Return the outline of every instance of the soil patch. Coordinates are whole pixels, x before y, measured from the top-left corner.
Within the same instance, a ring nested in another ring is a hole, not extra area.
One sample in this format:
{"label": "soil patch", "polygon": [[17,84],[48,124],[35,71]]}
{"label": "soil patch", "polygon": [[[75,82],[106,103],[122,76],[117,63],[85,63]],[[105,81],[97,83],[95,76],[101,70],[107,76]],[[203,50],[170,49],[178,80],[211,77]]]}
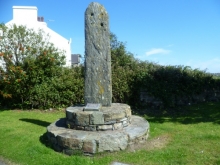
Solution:
{"label": "soil patch", "polygon": [[164,148],[170,141],[171,139],[170,135],[166,134],[164,135],[162,135],[152,139],[148,140],[144,143],[137,144],[130,146],[127,150],[127,151],[132,152],[134,152],[138,150],[151,150]]}

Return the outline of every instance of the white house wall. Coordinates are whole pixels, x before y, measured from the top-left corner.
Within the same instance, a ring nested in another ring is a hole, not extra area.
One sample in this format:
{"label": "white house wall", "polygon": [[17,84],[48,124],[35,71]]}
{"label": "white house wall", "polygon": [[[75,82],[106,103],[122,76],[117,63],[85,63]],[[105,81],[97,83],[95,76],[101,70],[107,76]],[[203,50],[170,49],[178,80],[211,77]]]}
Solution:
{"label": "white house wall", "polygon": [[29,28],[36,30],[42,29],[47,35],[48,33],[50,37],[49,42],[53,43],[55,47],[56,47],[61,50],[64,50],[66,58],[66,65],[64,66],[71,66],[71,40],[68,40],[57,33],[51,29],[47,27],[47,23],[45,22],[39,22],[37,19],[37,7],[17,6],[13,6],[13,19],[4,25],[9,26],[14,24],[19,25],[23,25]]}
{"label": "white house wall", "polygon": [[25,6],[13,6],[13,20],[16,21],[25,22],[36,21],[37,19],[37,7]]}

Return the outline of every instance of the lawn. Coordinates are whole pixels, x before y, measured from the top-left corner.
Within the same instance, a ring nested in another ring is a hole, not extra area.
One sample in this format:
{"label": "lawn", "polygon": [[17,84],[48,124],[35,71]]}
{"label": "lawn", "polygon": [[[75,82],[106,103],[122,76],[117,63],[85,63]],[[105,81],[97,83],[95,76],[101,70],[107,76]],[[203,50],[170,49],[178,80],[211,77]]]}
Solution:
{"label": "lawn", "polygon": [[134,165],[163,164],[187,164],[191,165],[220,164],[220,103],[204,103],[202,104],[179,108],[179,109],[163,111],[157,111],[141,110],[145,114],[144,117],[150,122],[150,136],[146,144],[134,147],[125,151],[114,153],[108,153],[98,154],[93,157],[88,157],[79,155],[73,156],[69,156],[56,152],[47,145],[47,140],[45,134],[47,126],[59,118],[65,117],[65,113],[61,111],[32,111],[10,110],[0,110],[0,158],[10,164],[33,165],[71,165],[108,165],[115,161]]}

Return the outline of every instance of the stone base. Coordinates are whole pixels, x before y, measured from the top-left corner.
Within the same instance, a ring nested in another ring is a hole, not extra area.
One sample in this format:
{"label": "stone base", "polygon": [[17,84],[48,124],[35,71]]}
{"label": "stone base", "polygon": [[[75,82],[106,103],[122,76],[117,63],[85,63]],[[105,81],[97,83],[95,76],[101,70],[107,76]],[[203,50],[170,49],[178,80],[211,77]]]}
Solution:
{"label": "stone base", "polygon": [[112,152],[115,151],[124,150],[131,145],[136,143],[140,143],[145,142],[148,136],[149,130],[149,124],[144,118],[137,116],[132,115],[131,118],[132,123],[122,129],[115,130],[99,131],[93,131],[77,130],[71,129],[66,126],[67,119],[63,118],[53,123],[47,127],[47,136],[53,147],[57,151],[62,152],[66,154],[71,155],[81,152],[85,155],[91,155],[96,153],[108,151]]}
{"label": "stone base", "polygon": [[111,107],[102,107],[97,111],[85,111],[86,106],[75,106],[66,108],[66,113],[67,123],[66,123],[69,129],[70,128],[80,130],[93,131],[97,131],[116,130],[121,129],[128,126],[131,122],[131,109],[129,105],[120,103],[112,103]]}

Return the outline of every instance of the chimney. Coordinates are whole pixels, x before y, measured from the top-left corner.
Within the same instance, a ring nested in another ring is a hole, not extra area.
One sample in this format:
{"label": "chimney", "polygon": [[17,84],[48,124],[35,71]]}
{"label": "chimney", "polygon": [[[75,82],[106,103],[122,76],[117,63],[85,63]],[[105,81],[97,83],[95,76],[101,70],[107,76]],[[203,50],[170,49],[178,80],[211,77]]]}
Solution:
{"label": "chimney", "polygon": [[44,17],[37,17],[37,20],[40,22],[44,22]]}

